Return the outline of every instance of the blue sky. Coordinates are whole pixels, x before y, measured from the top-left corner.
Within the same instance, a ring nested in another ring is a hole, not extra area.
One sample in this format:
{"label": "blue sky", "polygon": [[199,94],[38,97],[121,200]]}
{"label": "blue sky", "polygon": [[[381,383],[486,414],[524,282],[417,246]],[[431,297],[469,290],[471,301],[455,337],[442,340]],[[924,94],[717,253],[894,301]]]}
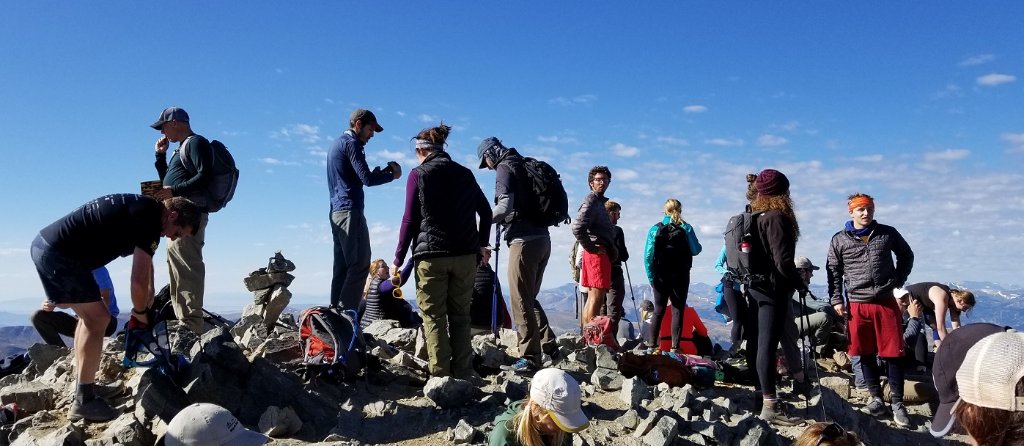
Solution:
{"label": "blue sky", "polygon": [[[647,229],[659,219],[665,198],[679,198],[706,249],[695,261],[692,280],[710,283],[725,221],[743,207],[744,174],[772,166],[789,175],[802,231],[797,252],[822,265],[830,236],[848,219],[844,197],[859,190],[876,196],[878,220],[898,227],[918,255],[910,281],[990,281],[1021,284],[1018,252],[1024,244],[1024,115],[1024,29],[1019,23],[1024,7],[1020,2],[491,2],[136,2],[32,2],[9,3],[0,17],[0,145],[5,161],[0,179],[0,257],[5,311],[28,311],[43,295],[26,248],[39,229],[91,198],[111,192],[137,192],[139,181],[155,179],[152,150],[158,134],[148,126],[165,106],[185,107],[198,134],[227,143],[243,172],[234,202],[211,218],[207,236],[208,308],[236,309],[249,299],[241,279],[279,249],[298,266],[292,288],[296,302],[327,302],[332,260],[324,157],[331,141],[346,128],[348,114],[357,106],[374,110],[385,130],[366,146],[371,165],[397,159],[407,172],[416,164],[409,138],[441,120],[455,127],[448,147],[458,161],[475,166],[475,146],[492,134],[525,154],[550,161],[562,174],[574,209],[586,192],[586,171],[595,164],[608,164],[614,175],[608,195],[623,204],[623,227],[634,259],[629,264],[634,282],[645,282],[640,255]],[[402,209],[404,179],[366,191],[374,257],[392,258]],[[568,283],[569,229],[555,228],[545,288]],[[127,292],[129,259],[116,260],[110,267],[116,286]],[[476,175],[487,196],[493,195],[493,172],[480,170]],[[163,247],[156,258],[158,284],[167,282]]]}

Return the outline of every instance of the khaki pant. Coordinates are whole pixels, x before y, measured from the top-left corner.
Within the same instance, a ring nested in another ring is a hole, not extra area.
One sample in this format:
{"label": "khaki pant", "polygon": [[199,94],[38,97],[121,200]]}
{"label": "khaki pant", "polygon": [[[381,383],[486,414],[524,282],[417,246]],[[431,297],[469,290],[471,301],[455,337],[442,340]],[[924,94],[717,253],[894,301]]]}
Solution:
{"label": "khaki pant", "polygon": [[195,235],[188,237],[182,237],[168,243],[167,252],[167,259],[170,277],[170,297],[174,312],[179,321],[196,334],[202,334],[204,322],[203,317],[203,304],[205,273],[205,265],[202,252],[205,240],[205,231],[208,221],[209,213],[203,213],[199,227]]}
{"label": "khaki pant", "polygon": [[458,378],[466,378],[472,374],[472,352],[470,332],[470,310],[472,299],[473,284],[477,263],[475,254],[459,256],[434,258],[417,260],[415,266],[416,288],[416,300],[423,314],[425,334],[429,359],[429,371],[432,376],[454,376]]}
{"label": "khaki pant", "polygon": [[509,247],[508,278],[510,288],[512,316],[517,328],[519,342],[518,347],[521,357],[528,359],[540,366],[542,350],[550,353],[557,348],[554,334],[549,325],[545,312],[537,300],[546,266],[550,256],[551,244],[549,236],[525,241],[520,239],[512,242]]}

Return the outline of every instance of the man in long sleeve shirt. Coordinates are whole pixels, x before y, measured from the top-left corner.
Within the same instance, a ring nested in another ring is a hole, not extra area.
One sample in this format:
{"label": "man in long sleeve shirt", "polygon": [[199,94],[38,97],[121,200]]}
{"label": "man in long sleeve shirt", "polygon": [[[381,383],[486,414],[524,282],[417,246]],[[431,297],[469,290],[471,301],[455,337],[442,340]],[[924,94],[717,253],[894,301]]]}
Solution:
{"label": "man in long sleeve shirt", "polygon": [[331,205],[330,218],[334,244],[333,275],[330,294],[331,306],[354,310],[358,308],[369,267],[370,257],[370,241],[364,210],[365,203],[363,186],[375,186],[393,181],[401,177],[401,166],[392,160],[385,168],[376,167],[371,171],[366,163],[364,145],[378,132],[383,131],[374,114],[366,109],[357,109],[350,115],[350,128],[337,139],[329,150],[327,162],[327,174]]}

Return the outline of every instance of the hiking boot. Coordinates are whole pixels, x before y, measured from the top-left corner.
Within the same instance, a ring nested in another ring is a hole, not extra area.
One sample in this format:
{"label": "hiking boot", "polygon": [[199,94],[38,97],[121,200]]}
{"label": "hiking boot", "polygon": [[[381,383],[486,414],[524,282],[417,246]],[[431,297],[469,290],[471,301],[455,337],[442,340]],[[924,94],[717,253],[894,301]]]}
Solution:
{"label": "hiking boot", "polygon": [[535,372],[538,368],[533,362],[526,358],[520,358],[511,365],[507,369],[517,373],[523,374],[527,374]]}
{"label": "hiking boot", "polygon": [[82,403],[77,399],[74,400],[69,410],[68,418],[73,421],[84,419],[88,421],[102,422],[112,420],[118,416],[119,412],[110,406],[106,401],[101,398],[95,398],[86,403]]}
{"label": "hiking boot", "polygon": [[795,396],[802,396],[805,398],[812,398],[815,394],[814,387],[810,379],[805,378],[805,381],[798,381],[794,379],[792,382],[792,394]]}
{"label": "hiking boot", "polygon": [[797,417],[790,417],[785,413],[782,405],[778,400],[771,403],[765,401],[761,410],[759,417],[770,424],[781,426],[795,426],[803,424],[803,420]]}
{"label": "hiking boot", "polygon": [[879,418],[884,417],[888,412],[886,408],[884,403],[880,397],[872,397],[862,411],[874,417]]}
{"label": "hiking boot", "polygon": [[559,363],[562,358],[562,355],[559,349],[556,348],[551,354],[543,353],[542,356],[542,363],[544,367],[551,367]]}
{"label": "hiking boot", "polygon": [[899,426],[905,428],[911,428],[911,422],[906,408],[902,402],[892,403],[893,421]]}
{"label": "hiking boot", "polygon": [[124,389],[119,381],[108,383],[95,383],[93,387],[95,396],[106,400],[110,400],[119,397],[124,393]]}

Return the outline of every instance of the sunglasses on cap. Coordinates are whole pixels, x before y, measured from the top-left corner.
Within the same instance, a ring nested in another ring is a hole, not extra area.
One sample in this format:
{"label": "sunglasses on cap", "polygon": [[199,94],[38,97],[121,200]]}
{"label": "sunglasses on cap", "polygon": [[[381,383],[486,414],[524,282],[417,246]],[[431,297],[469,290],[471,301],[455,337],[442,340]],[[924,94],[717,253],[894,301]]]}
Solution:
{"label": "sunglasses on cap", "polygon": [[835,423],[831,423],[822,430],[819,436],[819,438],[815,446],[821,446],[824,441],[833,442],[846,435],[846,431],[842,427]]}

